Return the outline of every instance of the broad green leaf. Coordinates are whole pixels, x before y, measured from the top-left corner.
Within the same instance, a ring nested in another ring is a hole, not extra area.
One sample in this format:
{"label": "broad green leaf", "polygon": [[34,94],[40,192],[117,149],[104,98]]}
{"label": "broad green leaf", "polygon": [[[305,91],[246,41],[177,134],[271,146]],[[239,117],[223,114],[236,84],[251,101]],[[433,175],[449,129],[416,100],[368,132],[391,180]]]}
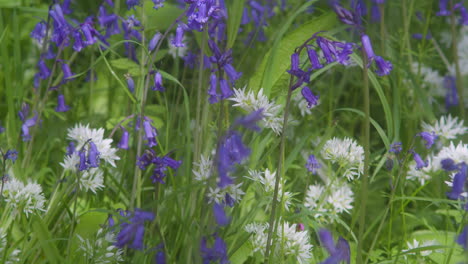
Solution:
{"label": "broad green leaf", "polygon": [[232,48],[238,35],[238,33],[243,13],[244,6],[245,0],[235,0],[237,1],[232,1],[227,9],[228,10],[227,31],[228,38],[227,49],[228,49]]}
{"label": "broad green leaf", "polygon": [[122,70],[129,70],[135,68],[139,69],[140,71],[140,67],[138,64],[131,60],[127,58],[121,58],[117,59],[109,61],[112,67]]}

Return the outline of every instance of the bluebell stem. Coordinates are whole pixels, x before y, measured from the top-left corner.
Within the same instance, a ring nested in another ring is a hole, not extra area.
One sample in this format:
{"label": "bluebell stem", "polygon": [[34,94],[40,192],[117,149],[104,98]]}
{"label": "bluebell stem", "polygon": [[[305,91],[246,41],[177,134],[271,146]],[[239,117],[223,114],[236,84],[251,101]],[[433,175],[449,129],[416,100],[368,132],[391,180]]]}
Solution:
{"label": "bluebell stem", "polygon": [[428,161],[423,161],[420,155],[413,150],[409,150],[411,151],[409,152],[413,154],[413,158],[416,163],[416,169],[419,170],[423,168],[428,166]]}
{"label": "bluebell stem", "polygon": [[201,255],[203,259],[203,263],[206,264],[212,263],[226,264],[230,263],[228,259],[227,252],[227,246],[225,242],[218,236],[216,234],[214,235],[215,239],[213,246],[210,248],[207,247],[207,243],[206,238],[202,238],[201,244],[200,247]]}
{"label": "bluebell stem", "polygon": [[134,93],[135,89],[135,84],[133,79],[130,74],[126,74],[124,75],[125,77],[127,82],[127,86],[130,92],[133,93]]}
{"label": "bluebell stem", "polygon": [[90,167],[96,168],[99,167],[99,156],[100,154],[94,142],[90,141],[89,144],[88,154],[87,161]]}
{"label": "bluebell stem", "polygon": [[18,153],[17,151],[13,149],[9,149],[4,155],[4,157],[3,157],[5,161],[7,160],[11,160],[12,163],[16,163],[14,162],[16,161],[18,157]]}
{"label": "bluebell stem", "polygon": [[308,105],[307,107],[310,108],[313,106],[317,105],[318,103],[319,96],[313,94],[309,87],[305,86],[304,86],[301,91],[301,93],[306,101],[307,101]]}
{"label": "bluebell stem", "polygon": [[162,80],[162,76],[160,72],[158,71],[157,71],[154,76],[154,87],[153,85],[152,90],[157,91],[165,91],[165,88],[163,87]]}
{"label": "bluebell stem", "polygon": [[321,165],[313,154],[308,157],[308,159],[306,165],[307,170],[313,174],[315,174],[317,173],[317,169],[321,168]]}
{"label": "bluebell stem", "polygon": [[350,248],[348,242],[344,238],[340,237],[335,246],[332,235],[329,231],[325,229],[321,229],[319,232],[319,237],[322,244],[330,255],[325,261],[321,262],[321,264],[337,264],[343,261],[350,263]]}
{"label": "bluebell stem", "polygon": [[129,132],[122,126],[120,126],[120,127],[122,131],[122,135],[120,140],[117,146],[118,148],[128,150],[129,148]]}
{"label": "bluebell stem", "polygon": [[71,109],[68,105],[66,105],[64,96],[63,94],[59,94],[57,98],[58,103],[56,108],[55,109],[56,112],[66,112]]}
{"label": "bluebell stem", "polygon": [[151,39],[148,46],[149,51],[153,51],[156,47],[160,40],[162,36],[162,34],[158,32],[151,38]]}
{"label": "bluebell stem", "polygon": [[430,133],[428,132],[421,132],[416,135],[420,136],[426,143],[425,144],[428,149],[432,147],[432,146],[435,142],[435,141],[438,137],[435,133],[435,132]]}
{"label": "bluebell stem", "polygon": [[465,197],[461,194],[465,191],[465,187],[467,176],[467,165],[463,162],[460,166],[459,170],[455,175],[453,179],[452,189],[451,192],[446,193],[448,198],[454,200],[462,199]]}
{"label": "bluebell stem", "polygon": [[456,243],[463,247],[464,250],[468,250],[468,225],[466,225],[463,229],[462,231],[457,238]]}
{"label": "bluebell stem", "polygon": [[115,245],[120,248],[127,247],[139,250],[144,250],[143,240],[145,231],[144,223],[148,221],[153,221],[155,217],[153,213],[140,210],[141,209],[135,209],[134,213],[129,212],[124,216],[128,218],[128,220],[120,224],[121,229],[116,237],[116,241]]}

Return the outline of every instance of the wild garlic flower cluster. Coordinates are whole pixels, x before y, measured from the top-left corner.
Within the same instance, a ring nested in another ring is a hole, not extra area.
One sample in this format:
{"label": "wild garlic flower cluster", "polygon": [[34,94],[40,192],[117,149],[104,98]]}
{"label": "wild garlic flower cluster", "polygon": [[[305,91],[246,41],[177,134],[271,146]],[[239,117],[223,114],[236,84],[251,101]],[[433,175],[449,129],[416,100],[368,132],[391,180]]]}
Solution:
{"label": "wild garlic flower cluster", "polygon": [[208,179],[212,175],[213,163],[210,156],[206,156],[202,154],[200,157],[200,161],[197,163],[198,162],[193,162],[193,167],[197,167],[197,169],[192,169],[192,171],[195,176],[195,180],[200,181],[204,181]]}
{"label": "wild garlic flower cluster", "polygon": [[458,117],[452,118],[451,114],[444,116],[437,120],[431,125],[424,122],[422,123],[422,127],[424,131],[428,131],[433,132],[440,137],[448,140],[452,140],[457,138],[457,136],[466,134],[468,128],[464,124],[464,120],[458,120]]}
{"label": "wild garlic flower cluster", "polygon": [[241,89],[234,89],[234,96],[228,99],[235,102],[234,106],[239,107],[249,112],[253,112],[262,109],[262,122],[263,126],[271,129],[278,135],[282,132],[282,119],[279,114],[280,114],[281,106],[269,101],[268,97],[263,93],[263,88],[258,91],[257,95],[251,90],[249,90],[245,87]]}
{"label": "wild garlic flower cluster", "polygon": [[[275,232],[276,236],[273,238],[276,242],[276,250],[275,255],[278,256],[281,250],[289,260],[295,259],[294,263],[298,263],[302,264],[309,263],[312,257],[312,250],[313,246],[309,240],[309,235],[307,231],[303,230],[296,224],[290,224],[286,222],[282,222],[278,227],[277,232]],[[260,252],[263,256],[265,253],[268,234],[268,223],[252,223],[245,226],[245,231],[251,235],[249,240],[252,246],[254,252]]]}
{"label": "wild garlic flower cluster", "polygon": [[326,142],[321,151],[321,155],[325,160],[329,160],[333,164],[340,166],[338,168],[339,172],[350,181],[356,178],[359,178],[363,172],[364,168],[364,151],[362,147],[356,143],[353,139],[345,137],[344,139],[340,139],[335,137]]}
{"label": "wild garlic flower cluster", "polygon": [[27,217],[31,214],[37,211],[44,211],[45,198],[42,192],[42,187],[37,183],[32,182],[28,182],[26,185],[21,181],[11,176],[5,183],[3,189],[2,195],[7,203],[9,205],[15,209],[24,213]]}
{"label": "wild garlic flower cluster", "polygon": [[[249,174],[248,178],[260,184],[268,198],[273,199],[273,196],[275,187],[276,171],[271,172],[268,168],[264,170],[266,171],[249,170]],[[289,210],[292,203],[293,194],[289,191],[285,191],[283,197],[280,195],[283,194],[283,185],[280,181],[278,192],[280,194],[277,199],[279,203],[282,197],[285,210]]]}
{"label": "wild garlic flower cluster", "polygon": [[93,263],[99,264],[118,263],[123,262],[123,255],[124,251],[114,245],[116,241],[115,235],[111,232],[105,232],[101,227],[94,238],[86,239],[82,238],[81,236],[77,235],[80,242],[79,245],[79,249],[82,253],[87,262],[90,261]]}

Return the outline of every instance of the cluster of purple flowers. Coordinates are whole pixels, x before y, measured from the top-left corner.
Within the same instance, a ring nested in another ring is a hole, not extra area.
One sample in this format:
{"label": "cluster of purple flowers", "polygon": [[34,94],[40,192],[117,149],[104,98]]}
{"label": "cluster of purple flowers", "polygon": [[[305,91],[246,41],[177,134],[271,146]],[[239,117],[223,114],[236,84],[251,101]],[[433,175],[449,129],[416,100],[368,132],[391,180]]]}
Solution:
{"label": "cluster of purple flowers", "polygon": [[[123,219],[124,218],[120,224],[120,230],[116,237],[116,241],[115,246],[122,248],[126,246],[129,248],[140,250],[144,250],[144,245],[143,243],[145,230],[144,223],[148,221],[153,221],[155,217],[152,212],[143,211],[139,209],[135,209],[135,212],[120,210],[119,213]],[[109,226],[112,227],[114,226],[114,221],[111,216],[109,219]]]}
{"label": "cluster of purple flowers", "polygon": [[100,153],[97,148],[96,144],[93,141],[89,140],[78,150],[76,150],[75,145],[72,141],[67,148],[67,156],[70,156],[74,154],[77,154],[79,158],[79,163],[76,165],[79,170],[80,171],[84,171],[89,169],[90,168],[95,168],[99,167],[100,159]]}
{"label": "cluster of purple flowers", "polygon": [[468,12],[464,5],[463,1],[461,1],[457,3],[452,6],[449,5],[450,0],[439,0],[439,11],[435,14],[438,16],[448,16],[453,15],[455,11],[459,11],[460,15],[459,25],[468,25]]}
{"label": "cluster of purple flowers", "polygon": [[141,155],[138,159],[137,164],[141,170],[146,170],[147,166],[154,165],[153,172],[151,178],[153,183],[158,182],[164,184],[164,179],[166,176],[166,172],[168,167],[174,170],[178,169],[182,162],[173,159],[168,156],[158,157],[155,152],[155,151],[151,149],[147,149],[144,154]]}
{"label": "cluster of purple flowers", "polygon": [[22,135],[22,139],[23,141],[27,141],[31,140],[30,128],[36,126],[38,123],[38,116],[37,112],[35,112],[33,117],[28,118],[30,110],[29,104],[23,103],[22,108],[18,113],[20,119],[23,123],[21,127]]}
{"label": "cluster of purple flowers", "polygon": [[227,246],[225,242],[216,234],[213,235],[214,241],[212,246],[210,249],[207,245],[207,239],[204,237],[201,242],[200,249],[203,261],[204,264],[207,264],[215,262],[216,263],[225,264],[230,263],[228,259],[227,252]]}
{"label": "cluster of purple flowers", "polygon": [[319,232],[319,237],[322,244],[330,255],[327,259],[320,263],[323,264],[332,264],[345,262],[349,264],[350,262],[350,247],[348,242],[344,238],[340,237],[335,245],[331,232],[325,229],[321,229]]}

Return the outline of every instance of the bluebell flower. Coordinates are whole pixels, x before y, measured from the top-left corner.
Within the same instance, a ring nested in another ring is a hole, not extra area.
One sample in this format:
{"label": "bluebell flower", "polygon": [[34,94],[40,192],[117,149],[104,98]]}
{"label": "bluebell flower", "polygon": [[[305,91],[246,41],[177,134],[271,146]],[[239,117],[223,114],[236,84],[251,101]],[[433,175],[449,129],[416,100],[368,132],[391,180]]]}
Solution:
{"label": "bluebell flower", "polygon": [[319,237],[322,244],[330,255],[325,261],[321,262],[321,264],[338,264],[344,261],[349,264],[350,262],[350,248],[348,242],[344,238],[340,237],[335,245],[331,232],[325,229],[321,229],[319,232]]}
{"label": "bluebell flower", "polygon": [[460,17],[459,24],[462,25],[468,25],[468,12],[466,8],[464,7],[463,2],[463,1],[456,4],[455,3],[454,9],[460,11]]}
{"label": "bluebell flower", "polygon": [[56,112],[66,112],[71,109],[70,108],[67,104],[66,106],[64,95],[63,94],[59,94],[57,98],[58,104],[57,102],[57,107],[55,109]]}
{"label": "bluebell flower", "polygon": [[129,10],[133,8],[134,10],[136,5],[137,6],[140,5],[140,0],[126,0],[127,9]]}
{"label": "bluebell flower", "polygon": [[50,75],[51,74],[50,70],[47,66],[44,60],[41,58],[38,62],[39,73],[39,77],[44,80],[45,79],[47,79]]}
{"label": "bluebell flower", "polygon": [[318,104],[319,96],[320,95],[314,95],[308,86],[304,86],[301,91],[301,93],[305,100],[307,101],[308,105],[307,107],[310,108]]}
{"label": "bluebell flower", "polygon": [[453,200],[457,200],[463,198],[462,194],[464,191],[465,186],[467,177],[467,165],[464,163],[462,163],[459,170],[455,175],[453,179],[452,189],[451,192],[446,193],[448,198]]}
{"label": "bluebell flower", "polygon": [[45,37],[46,36],[47,26],[46,22],[42,21],[38,22],[33,30],[30,34],[31,37],[35,39],[36,39],[39,44],[42,44]]}
{"label": "bluebell flower", "polygon": [[12,162],[12,164],[13,162],[14,164],[18,157],[18,153],[17,151],[13,149],[9,149],[4,155],[4,157],[3,157],[5,161],[7,160],[11,160]]}
{"label": "bluebell flower", "polygon": [[150,50],[148,51],[153,51],[156,47],[160,40],[162,36],[162,34],[158,32],[157,31],[151,39],[149,43],[148,49]]}
{"label": "bluebell flower", "polygon": [[307,170],[313,174],[315,174],[317,173],[317,169],[321,168],[321,165],[316,158],[315,155],[311,154],[308,158],[306,165]]}
{"label": "bluebell flower", "polygon": [[214,236],[215,240],[213,246],[210,248],[207,247],[207,243],[206,238],[202,238],[202,239],[200,247],[201,255],[203,259],[203,264],[217,263],[222,264],[226,264],[230,263],[228,259],[227,252],[227,246],[225,242],[218,236],[215,234]]}
{"label": "bluebell flower", "polygon": [[226,73],[229,77],[231,81],[235,81],[235,80],[239,79],[242,74],[241,72],[237,72],[234,68],[230,63],[224,65],[224,69]]}
{"label": "bluebell flower", "polygon": [[209,101],[211,104],[215,103],[219,101],[219,96],[217,92],[217,84],[218,86],[217,76],[215,73],[211,73],[210,78],[210,86],[208,90],[209,100]]}
{"label": "bluebell flower", "polygon": [[381,16],[379,8],[377,5],[372,5],[371,10],[371,21],[375,22],[379,22],[381,20]]}
{"label": "bluebell flower", "polygon": [[127,247],[139,250],[144,250],[143,240],[145,231],[144,223],[148,221],[153,221],[155,217],[153,213],[140,210],[141,209],[136,209],[133,213],[129,212],[123,216],[127,217],[127,221],[121,223],[120,225],[121,229],[116,237],[116,241],[115,245],[120,248]]}
{"label": "bluebell flower", "polygon": [[216,222],[219,226],[226,226],[230,221],[225,212],[223,206],[215,202],[213,206],[213,211]]}
{"label": "bluebell flower", "polygon": [[153,183],[158,182],[164,184],[164,178],[166,177],[166,173],[168,167],[175,170],[179,168],[182,162],[173,159],[167,156],[159,157],[156,154],[153,149],[150,149],[145,151],[145,152],[142,156],[138,157],[137,164],[141,170],[145,170],[150,164],[154,165],[153,172],[151,178]]}
{"label": "bluebell flower", "polygon": [[439,11],[435,14],[438,16],[449,16],[451,13],[451,11],[447,9],[448,4],[449,0],[439,0]]}
{"label": "bluebell flower", "polygon": [[49,14],[52,18],[53,24],[53,28],[50,40],[55,43],[58,46],[67,46],[69,43],[69,39],[70,35],[73,31],[73,27],[69,25],[69,24],[65,18],[61,6],[58,4],[56,4],[50,9]]}
{"label": "bluebell flower", "polygon": [[448,75],[444,77],[443,81],[443,85],[446,90],[445,103],[446,110],[453,106],[457,106],[459,102],[458,94],[457,89],[456,82],[456,78],[453,76]]}
{"label": "bluebell flower", "polygon": [[428,132],[421,132],[416,135],[419,136],[426,142],[425,144],[428,149],[432,147],[432,146],[435,142],[438,137],[435,133],[435,132],[430,133]]}
{"label": "bluebell flower", "polygon": [[88,169],[89,168],[88,165],[86,157],[86,153],[84,149],[84,148],[78,152],[79,160],[79,164],[77,164],[79,171],[84,171]]}
{"label": "bluebell flower", "polygon": [[260,127],[257,124],[258,121],[262,120],[263,116],[263,109],[261,109],[254,111],[247,115],[236,120],[235,125],[241,125],[248,129],[250,129],[256,131],[260,131]]}
{"label": "bluebell flower", "polygon": [[441,165],[444,170],[449,171],[457,170],[458,168],[457,163],[456,165],[453,159],[447,158],[448,159],[444,159],[441,161]]}
{"label": "bluebell flower", "polygon": [[165,91],[165,87],[164,89],[162,81],[162,76],[160,72],[158,71],[157,71],[154,76],[154,87],[153,85],[152,90],[157,91]]}
{"label": "bluebell flower", "polygon": [[221,93],[221,99],[226,99],[232,96],[234,93],[231,88],[230,88],[228,83],[227,80],[223,79],[220,79],[219,81]]}
{"label": "bluebell flower", "polygon": [[118,148],[128,150],[129,148],[129,132],[122,126],[120,126],[120,127],[122,131],[122,135],[120,140],[117,146]]}
{"label": "bluebell flower", "polygon": [[334,8],[333,9],[340,20],[345,24],[353,26],[357,26],[361,23],[359,21],[360,18],[354,13],[342,7],[342,6],[335,2],[332,6]]}
{"label": "bluebell flower", "polygon": [[220,179],[218,185],[221,189],[234,182],[229,176],[228,173],[234,169],[235,164],[239,164],[246,158],[250,155],[250,149],[243,144],[241,136],[238,132],[231,130],[221,141],[217,150],[218,159],[217,163],[218,167],[218,172]]}
{"label": "bluebell flower", "polygon": [[375,56],[375,61],[377,69],[375,70],[376,74],[380,76],[384,76],[390,74],[390,73],[393,68],[393,66],[390,61],[387,61],[383,59],[383,58],[379,56]]}
{"label": "bluebell flower", "polygon": [[22,139],[23,141],[27,141],[31,140],[31,136],[29,133],[29,128],[34,126],[37,124],[38,120],[38,115],[36,112],[35,114],[32,118],[26,119],[23,123],[21,127],[22,133]]}
{"label": "bluebell flower", "polygon": [[314,49],[310,48],[308,48],[307,51],[309,59],[310,62],[313,70],[319,69],[323,68],[323,66],[320,62],[318,55]]}
{"label": "bluebell flower", "polygon": [[176,29],[176,34],[174,38],[172,39],[171,44],[175,47],[184,47],[185,45],[183,42],[185,27],[185,25],[183,24],[179,24]]}
{"label": "bluebell flower", "polygon": [[135,89],[135,84],[133,79],[130,74],[126,74],[124,75],[125,77],[127,82],[127,86],[130,92],[133,93],[134,93]]}
{"label": "bluebell flower", "polygon": [[397,154],[401,153],[402,149],[402,142],[395,142],[390,145],[390,149],[389,152],[399,155]]}
{"label": "bluebell flower", "polygon": [[106,30],[106,37],[120,33],[119,23],[119,17],[115,14],[108,14],[105,7],[102,4],[99,8],[98,16],[97,17],[100,27]]}
{"label": "bluebell flower", "polygon": [[413,158],[416,163],[416,169],[419,170],[422,168],[427,167],[428,165],[428,161],[423,161],[420,155],[413,150],[409,150],[411,151],[409,152],[413,154]]}
{"label": "bluebell flower", "polygon": [[158,9],[163,7],[164,5],[165,0],[152,0],[153,4],[154,4],[153,8],[157,10]]}
{"label": "bluebell flower", "polygon": [[69,156],[71,156],[74,152],[75,154],[76,148],[75,144],[72,140],[67,147],[66,149],[67,149],[66,155]]}
{"label": "bluebell flower", "polygon": [[71,70],[69,66],[69,65],[64,62],[62,62],[61,65],[62,71],[64,75],[64,80],[69,80],[74,78],[72,76],[74,75]]}
{"label": "bluebell flower", "polygon": [[162,243],[160,243],[156,248],[157,251],[155,255],[155,264],[166,264],[166,258],[164,250],[164,244]]}
{"label": "bluebell flower", "polygon": [[5,131],[5,127],[2,126],[0,122],[0,134],[4,133]]}
{"label": "bluebell flower", "polygon": [[89,167],[95,168],[99,167],[99,157],[100,153],[97,148],[97,147],[94,142],[90,141],[89,144],[88,154],[87,161],[89,165]]}
{"label": "bluebell flower", "polygon": [[468,250],[468,225],[464,227],[462,231],[457,238],[456,242],[461,246],[462,246],[464,250]]}
{"label": "bluebell flower", "polygon": [[147,142],[148,147],[152,147],[157,146],[156,138],[157,136],[157,132],[156,128],[152,126],[150,120],[146,119],[143,122],[143,127],[145,135],[144,137]]}
{"label": "bluebell flower", "polygon": [[67,15],[72,13],[72,9],[70,8],[71,2],[73,0],[63,0],[63,2],[61,6],[64,14],[68,14]]}

